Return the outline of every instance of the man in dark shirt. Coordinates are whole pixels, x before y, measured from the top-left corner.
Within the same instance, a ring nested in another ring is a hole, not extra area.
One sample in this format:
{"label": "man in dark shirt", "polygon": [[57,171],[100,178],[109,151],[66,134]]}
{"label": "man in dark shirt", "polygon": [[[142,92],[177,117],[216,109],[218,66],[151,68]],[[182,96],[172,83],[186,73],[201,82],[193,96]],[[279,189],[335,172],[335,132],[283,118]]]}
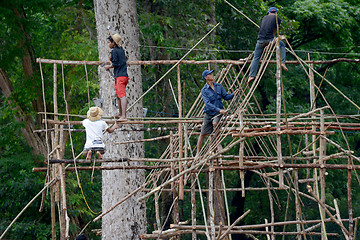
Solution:
{"label": "man in dark shirt", "polygon": [[[280,25],[281,19],[277,15],[278,10],[274,7],[271,7],[268,12],[268,14],[262,20],[260,28],[258,35],[257,43],[255,48],[254,57],[251,64],[250,72],[250,76],[248,79],[248,83],[254,80],[257,74],[259,65],[259,61],[264,49],[273,39],[275,33],[277,29],[277,25]],[[282,61],[281,65],[284,70],[288,72],[288,70],[285,64],[285,58],[286,54],[285,45],[282,41],[280,41],[281,61]]]}
{"label": "man in dark shirt", "polygon": [[222,99],[229,100],[233,98],[235,94],[239,91],[238,89],[232,94],[228,94],[224,88],[220,83],[213,83],[214,79],[213,72],[215,70],[205,70],[202,74],[202,78],[207,81],[205,85],[202,89],[201,92],[205,105],[204,111],[205,113],[204,120],[201,128],[201,132],[198,140],[197,147],[197,154],[200,152],[205,136],[211,134],[213,130],[217,125],[222,115],[226,113],[223,106]]}
{"label": "man in dark shirt", "polygon": [[111,59],[112,64],[109,66],[105,66],[105,70],[109,70],[110,68],[114,68],[115,89],[117,96],[117,100],[119,108],[119,114],[115,117],[120,117],[119,120],[126,121],[126,110],[127,106],[126,93],[126,87],[128,83],[129,77],[128,79],[126,60],[125,52],[121,45],[121,37],[119,34],[115,34],[108,37],[107,39],[109,47],[112,49],[111,54]]}

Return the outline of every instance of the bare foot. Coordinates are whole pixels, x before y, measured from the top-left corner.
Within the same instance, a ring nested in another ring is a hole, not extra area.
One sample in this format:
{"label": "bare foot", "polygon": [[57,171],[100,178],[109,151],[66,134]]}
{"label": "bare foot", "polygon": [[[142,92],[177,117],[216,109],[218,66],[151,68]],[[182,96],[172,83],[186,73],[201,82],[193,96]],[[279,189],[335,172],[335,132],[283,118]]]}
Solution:
{"label": "bare foot", "polygon": [[286,63],[281,63],[281,67],[286,71],[288,71],[288,69],[285,64]]}
{"label": "bare foot", "polygon": [[247,81],[248,86],[255,78],[256,77],[250,76]]}
{"label": "bare foot", "polygon": [[122,116],[119,114],[114,116],[112,117],[114,118],[120,118]]}
{"label": "bare foot", "polygon": [[91,158],[92,152],[90,149],[87,153],[86,158],[86,160],[90,160]]}
{"label": "bare foot", "polygon": [[127,121],[127,118],[125,117],[121,117],[120,116],[119,121]]}

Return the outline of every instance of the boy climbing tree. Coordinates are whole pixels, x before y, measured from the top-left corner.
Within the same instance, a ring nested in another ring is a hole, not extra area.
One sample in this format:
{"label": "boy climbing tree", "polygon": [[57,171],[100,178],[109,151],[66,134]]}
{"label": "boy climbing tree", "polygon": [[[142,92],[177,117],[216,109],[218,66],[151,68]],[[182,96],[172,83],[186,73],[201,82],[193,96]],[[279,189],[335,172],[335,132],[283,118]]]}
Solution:
{"label": "boy climbing tree", "polygon": [[119,34],[115,34],[108,37],[107,40],[109,48],[112,49],[110,59],[112,63],[111,65],[105,67],[106,70],[109,70],[110,68],[114,68],[115,88],[119,110],[119,115],[116,116],[122,121],[126,121],[126,111],[127,107],[126,92],[126,87],[128,83],[129,79],[128,77],[125,52],[121,45],[121,37]]}

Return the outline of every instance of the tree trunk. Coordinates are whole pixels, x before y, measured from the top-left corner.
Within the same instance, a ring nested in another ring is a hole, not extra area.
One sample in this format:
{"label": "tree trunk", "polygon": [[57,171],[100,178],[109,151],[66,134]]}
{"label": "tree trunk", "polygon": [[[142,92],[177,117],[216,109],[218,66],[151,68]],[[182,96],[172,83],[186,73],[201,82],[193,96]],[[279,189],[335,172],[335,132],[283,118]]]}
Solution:
{"label": "tree trunk", "polygon": [[[21,60],[24,74],[25,81],[31,83],[32,90],[37,93],[37,96],[32,103],[33,109],[36,112],[43,112],[44,108],[42,102],[41,85],[42,84],[34,80],[34,76],[38,74],[34,67],[35,63],[35,55],[30,36],[27,32],[23,24],[26,20],[25,10],[21,7],[14,7],[13,10],[17,25],[16,27],[21,35],[19,39],[18,45],[21,49],[23,53]],[[18,96],[13,96],[11,104],[14,106],[15,118],[16,122],[24,122],[24,126],[21,130],[27,142],[32,149],[33,153],[37,155],[41,154],[46,157],[47,155],[47,150],[45,138],[39,134],[32,132],[37,128],[32,116],[28,115],[21,107],[21,103],[17,102]],[[14,89],[13,85],[4,68],[0,68],[0,88],[6,98],[9,98]],[[35,116],[37,126],[43,127],[40,114]]]}
{"label": "tree trunk", "polygon": [[[119,33],[122,37],[123,45],[128,61],[140,60],[139,41],[139,30],[137,17],[136,0],[125,0],[121,1],[109,0],[94,0],[97,31],[99,56],[100,61],[109,60],[109,50],[106,39],[110,33]],[[140,192],[103,217],[102,222],[102,239],[139,239],[139,235],[145,233],[146,229],[146,215],[145,202],[137,202]],[[102,209],[104,212],[121,199],[144,183],[145,179],[145,174],[144,170],[112,170],[112,171],[102,171]],[[105,158],[126,157],[144,157],[144,147],[142,143],[123,145],[116,145],[110,144],[115,141],[119,142],[127,140],[137,140],[143,138],[143,132],[114,132],[106,143]],[[117,115],[118,109],[114,104],[115,98],[114,81],[107,72],[99,67],[100,93],[103,103],[104,116]],[[127,87],[127,98],[129,106],[141,96],[142,90],[141,67],[135,65],[128,67],[129,83]],[[131,117],[138,117],[143,115],[142,103],[141,101],[126,114]]]}
{"label": "tree trunk", "polygon": [[[36,133],[32,133],[36,128],[33,120],[31,116],[25,114],[19,106],[15,103],[9,101],[10,106],[17,106],[13,109],[15,113],[14,117],[17,122],[24,122],[24,127],[20,128],[27,142],[32,149],[35,155],[41,154],[46,157],[47,153],[47,149],[45,140],[40,137]],[[13,86],[4,69],[0,68],[0,88],[5,97],[9,98],[13,90]]]}

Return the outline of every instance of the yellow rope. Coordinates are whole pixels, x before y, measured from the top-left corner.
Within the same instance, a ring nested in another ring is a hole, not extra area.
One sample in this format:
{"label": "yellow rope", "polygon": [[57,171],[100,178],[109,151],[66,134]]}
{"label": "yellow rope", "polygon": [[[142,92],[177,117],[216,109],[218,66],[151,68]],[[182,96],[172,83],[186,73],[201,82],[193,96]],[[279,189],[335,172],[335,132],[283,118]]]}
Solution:
{"label": "yellow rope", "polygon": [[[76,158],[75,155],[75,151],[74,151],[72,138],[71,131],[69,131],[70,141],[71,145],[72,153],[74,160],[75,171],[79,188],[80,188],[82,195],[82,196],[87,207],[90,211],[92,213],[96,215],[101,213],[101,211],[99,212],[94,212],[89,205],[87,201],[82,187],[81,184],[77,168],[76,161],[81,155],[83,153],[80,153]],[[63,89],[63,93],[65,104],[65,108],[67,116],[67,120],[69,124],[68,126],[70,130],[70,122],[68,108],[68,103],[66,99],[65,90],[64,70],[64,66],[62,62],[62,71]]]}

